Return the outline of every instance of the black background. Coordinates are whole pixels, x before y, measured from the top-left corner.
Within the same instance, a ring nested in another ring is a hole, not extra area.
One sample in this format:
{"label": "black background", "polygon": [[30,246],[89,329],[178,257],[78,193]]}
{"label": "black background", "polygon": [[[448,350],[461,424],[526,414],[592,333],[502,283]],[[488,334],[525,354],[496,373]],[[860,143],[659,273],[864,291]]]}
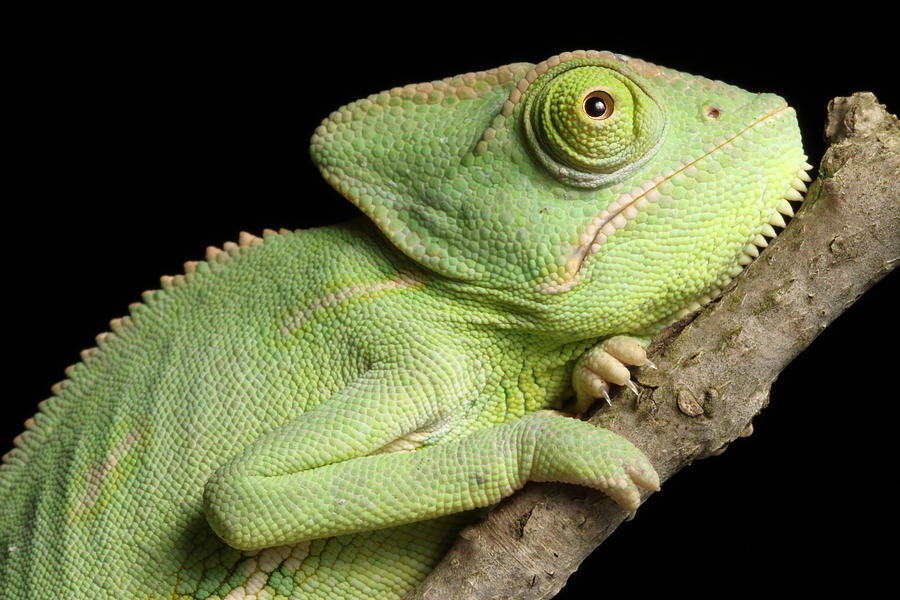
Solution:
{"label": "black background", "polygon": [[[871,89],[895,113],[900,107],[895,75],[896,52],[887,17],[847,15],[828,25],[815,13],[761,5],[738,6],[744,13],[725,15],[723,4],[692,5],[670,16],[638,3],[622,13],[600,3],[534,7],[429,5],[397,15],[336,4],[311,11],[283,7],[102,14],[52,12],[21,23],[26,40],[12,49],[9,121],[13,130],[15,181],[5,229],[6,375],[15,385],[2,401],[1,454],[64,370],[144,289],[158,287],[159,275],[181,273],[183,261],[203,258],[205,247],[237,239],[238,231],[316,226],[351,217],[356,211],[321,181],[306,152],[309,137],[321,119],[338,106],[378,90],[519,61],[536,62],[561,51],[582,48],[607,49],[756,90],[778,92],[797,109],[811,164],[820,160],[826,102],[833,96]],[[896,274],[865,295],[784,372],[772,389],[771,405],[755,422],[755,436],[735,443],[723,456],[701,461],[677,475],[587,561],[561,597],[576,598],[622,593],[641,597],[675,592],[713,598],[739,593],[800,592],[830,597],[840,591],[884,590],[896,583],[897,391],[888,369],[897,361]]]}

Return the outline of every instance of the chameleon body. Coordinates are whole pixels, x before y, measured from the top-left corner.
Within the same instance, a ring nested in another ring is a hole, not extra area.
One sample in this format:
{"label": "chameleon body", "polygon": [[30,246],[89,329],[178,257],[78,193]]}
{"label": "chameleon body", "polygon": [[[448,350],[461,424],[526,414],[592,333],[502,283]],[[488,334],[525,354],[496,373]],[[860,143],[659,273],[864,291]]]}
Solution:
{"label": "chameleon body", "polygon": [[639,487],[658,489],[658,477],[642,453],[621,437],[558,412],[575,388],[577,409],[629,378],[626,366],[644,364],[642,346],[654,332],[717,294],[765,244],[807,180],[795,114],[782,100],[613,54],[590,51],[390,90],[345,106],[326,119],[313,135],[311,155],[330,184],[365,215],[345,224],[303,231],[244,235],[149,293],[71,368],[7,455],[0,471],[0,598],[10,599],[397,598],[417,584],[440,558],[471,510],[497,502],[530,480],[563,481],[600,488],[629,510],[639,506]]}

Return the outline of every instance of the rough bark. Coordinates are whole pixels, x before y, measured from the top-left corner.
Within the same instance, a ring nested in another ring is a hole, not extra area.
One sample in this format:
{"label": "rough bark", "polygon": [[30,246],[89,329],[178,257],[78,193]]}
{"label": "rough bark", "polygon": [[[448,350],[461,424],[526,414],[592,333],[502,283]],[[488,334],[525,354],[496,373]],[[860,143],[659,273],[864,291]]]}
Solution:
{"label": "rough bark", "polygon": [[[770,385],[791,360],[805,349],[821,331],[900,261],[900,125],[870,93],[859,93],[829,102],[826,136],[830,144],[801,209],[789,225],[718,301],[660,334],[650,348],[658,370],[643,369],[634,374],[641,393],[638,404],[629,393],[620,393],[610,409],[599,410],[590,420],[625,436],[645,451],[664,481],[696,459],[712,455],[751,429],[751,420],[766,406]],[[541,599],[553,597],[576,568],[629,515],[610,500],[590,490],[553,484],[531,484],[493,510],[482,523],[466,529],[434,572],[406,597],[410,600],[514,598]]]}

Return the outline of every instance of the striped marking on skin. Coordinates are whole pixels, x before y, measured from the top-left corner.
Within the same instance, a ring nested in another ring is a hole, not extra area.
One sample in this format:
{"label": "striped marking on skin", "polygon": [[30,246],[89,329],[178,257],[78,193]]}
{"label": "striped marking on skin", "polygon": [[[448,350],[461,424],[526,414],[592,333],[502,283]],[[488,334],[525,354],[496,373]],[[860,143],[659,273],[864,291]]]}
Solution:
{"label": "striped marking on skin", "polygon": [[287,336],[293,331],[298,329],[320,311],[339,305],[355,298],[375,295],[384,291],[420,288],[426,286],[426,281],[415,274],[407,272],[400,272],[396,278],[382,281],[378,281],[342,288],[313,299],[305,309],[295,316],[287,320],[283,325],[281,331],[282,335]]}
{"label": "striped marking on skin", "polygon": [[99,498],[103,488],[109,479],[109,475],[141,438],[141,434],[136,430],[132,430],[111,451],[104,462],[91,468],[85,476],[87,487],[84,497],[76,508],[76,513],[80,515],[91,510]]}
{"label": "striped marking on skin", "polygon": [[731,144],[741,136],[761,123],[782,113],[791,108],[786,104],[761,117],[708,149],[704,153],[661,176],[656,176],[625,194],[621,195],[596,216],[580,235],[578,243],[572,248],[563,282],[545,281],[538,286],[541,292],[553,294],[568,291],[579,281],[577,277],[588,258],[597,253],[610,237],[634,218],[651,202],[658,202],[661,197],[660,190],[675,176],[685,172],[692,174],[697,172],[696,163]]}
{"label": "striped marking on skin", "polygon": [[[102,332],[96,336],[97,346],[80,351],[82,362],[71,365],[64,370],[67,378],[51,386],[52,396],[38,403],[39,413],[51,416],[56,408],[65,402],[64,391],[76,374],[102,355],[107,347],[119,344],[130,337],[135,326],[132,316],[161,292],[169,292],[177,288],[191,285],[191,281],[203,275],[197,272],[201,261],[188,261],[183,264],[185,273],[172,276],[165,275],[160,278],[162,288],[145,290],[141,295],[143,302],[135,302],[129,305],[130,315],[110,320],[110,331]],[[262,238],[241,230],[238,243],[225,242],[222,249],[212,246],[207,247],[205,263],[210,264],[224,264],[229,260],[262,245],[267,238],[283,236],[301,232],[282,229],[278,232],[264,228]],[[14,449],[0,457],[0,471],[11,467],[26,468],[32,440],[38,440],[51,434],[55,417],[43,420],[40,437],[34,437],[38,430],[34,417],[25,421],[25,431],[13,440]],[[80,506],[82,510],[89,509],[93,502],[90,495],[99,493],[99,487],[96,492],[89,489],[87,498]],[[101,474],[97,466],[98,472],[87,475],[95,478]]]}

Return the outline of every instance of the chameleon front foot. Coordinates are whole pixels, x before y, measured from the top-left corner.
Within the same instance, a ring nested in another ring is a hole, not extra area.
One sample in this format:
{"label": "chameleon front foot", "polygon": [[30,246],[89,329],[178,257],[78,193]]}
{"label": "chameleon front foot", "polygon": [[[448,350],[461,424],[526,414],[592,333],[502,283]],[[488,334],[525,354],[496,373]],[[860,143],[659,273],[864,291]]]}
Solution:
{"label": "chameleon front foot", "polygon": [[573,383],[576,399],[576,412],[580,413],[587,409],[596,399],[603,398],[608,404],[611,403],[609,393],[610,385],[626,386],[637,395],[639,391],[631,380],[629,366],[654,366],[647,357],[644,342],[637,338],[621,335],[608,339],[588,350],[578,359],[573,372]]}

